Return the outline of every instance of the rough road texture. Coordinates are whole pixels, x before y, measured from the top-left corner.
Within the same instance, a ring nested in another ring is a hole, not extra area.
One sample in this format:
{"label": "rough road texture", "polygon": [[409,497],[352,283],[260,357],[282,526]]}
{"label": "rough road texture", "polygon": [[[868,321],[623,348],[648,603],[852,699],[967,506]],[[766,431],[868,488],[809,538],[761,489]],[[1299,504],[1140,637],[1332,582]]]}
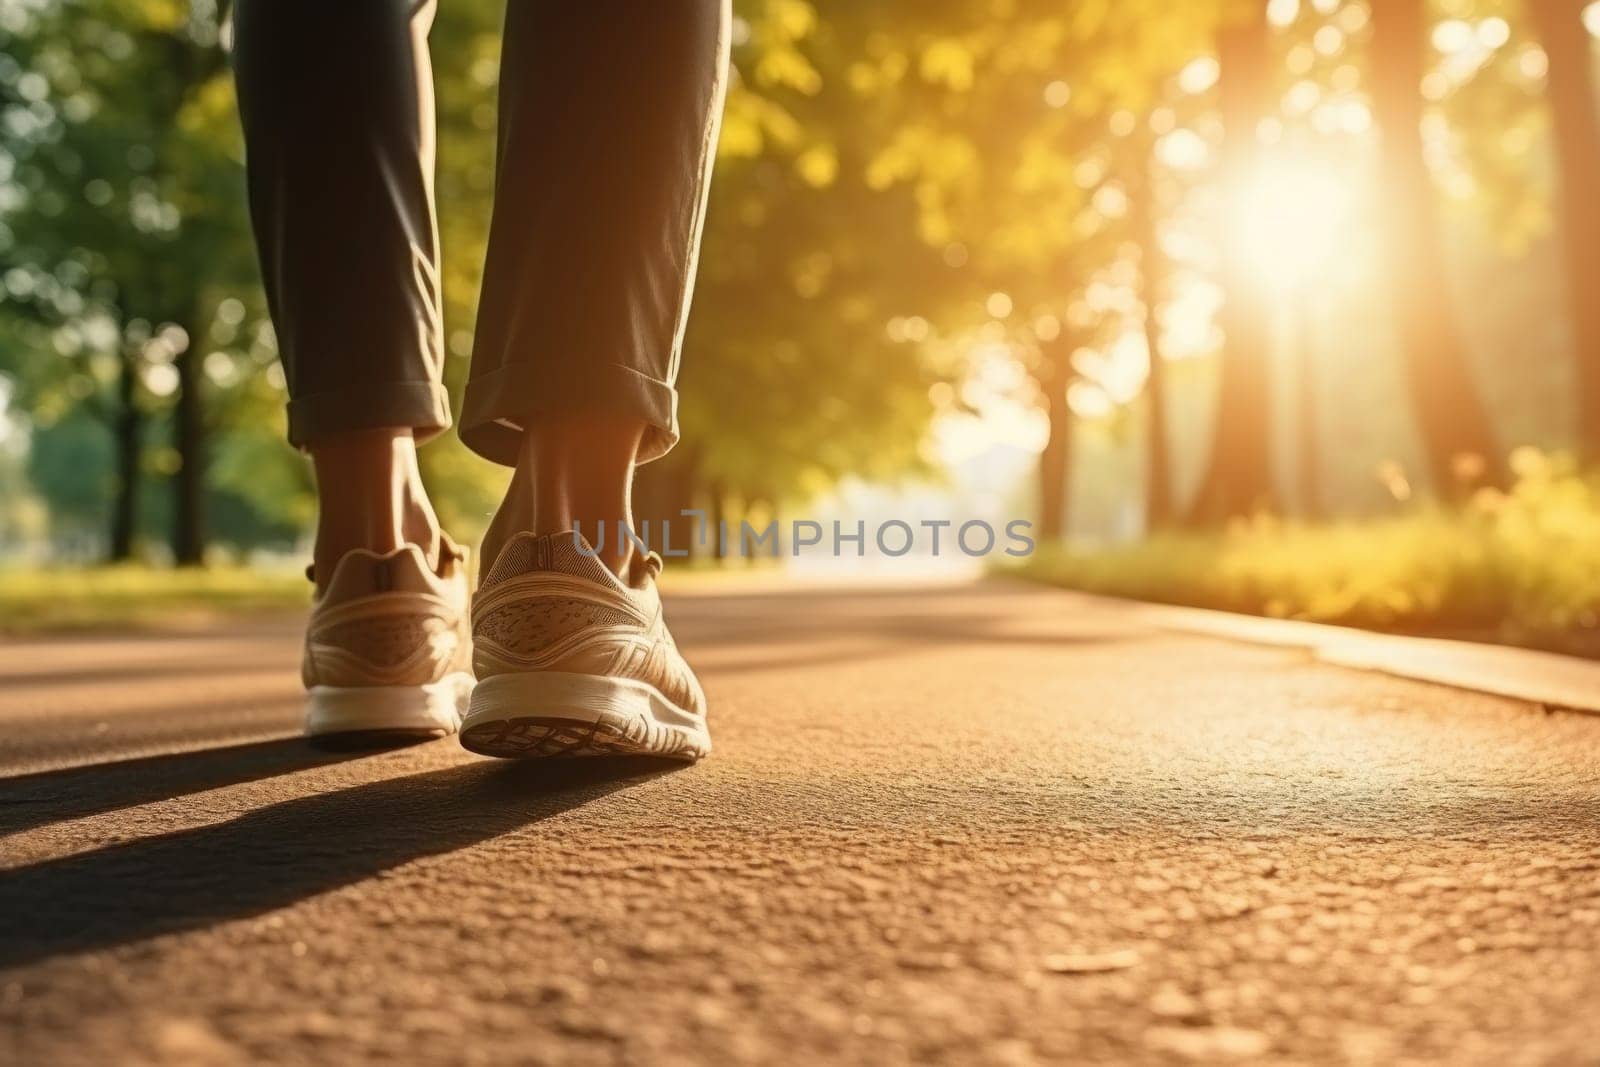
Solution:
{"label": "rough road texture", "polygon": [[13,643],[0,649],[5,773],[144,755],[140,761],[0,781],[0,1062],[17,1064],[178,1062],[1101,1062],[1600,1063],[1600,720],[1315,664],[1294,653],[1160,632],[1109,607],[1053,592],[986,587],[689,595],[671,604],[676,632],[707,683],[718,751],[699,767],[670,771],[643,763],[503,764],[466,755],[451,741],[380,753],[322,753],[285,738],[298,722],[294,629],[280,624],[203,637]]}

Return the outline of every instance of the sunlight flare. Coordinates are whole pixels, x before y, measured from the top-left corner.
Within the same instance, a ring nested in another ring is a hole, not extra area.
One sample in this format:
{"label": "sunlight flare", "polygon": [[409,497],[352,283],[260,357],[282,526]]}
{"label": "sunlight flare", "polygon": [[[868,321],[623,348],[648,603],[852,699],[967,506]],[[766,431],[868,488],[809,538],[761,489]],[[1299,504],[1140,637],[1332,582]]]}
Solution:
{"label": "sunlight flare", "polygon": [[1309,285],[1331,265],[1350,226],[1356,199],[1350,183],[1325,166],[1297,158],[1279,158],[1263,164],[1235,201],[1234,233],[1246,252],[1252,272],[1262,285],[1277,292]]}

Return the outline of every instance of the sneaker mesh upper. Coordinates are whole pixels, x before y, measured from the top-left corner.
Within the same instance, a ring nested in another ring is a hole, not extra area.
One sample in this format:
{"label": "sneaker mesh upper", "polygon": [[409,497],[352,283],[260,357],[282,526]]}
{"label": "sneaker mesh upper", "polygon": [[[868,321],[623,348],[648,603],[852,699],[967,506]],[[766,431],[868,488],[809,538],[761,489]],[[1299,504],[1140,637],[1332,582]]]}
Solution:
{"label": "sneaker mesh upper", "polygon": [[[480,588],[480,597],[516,577],[550,575],[550,583],[534,582],[479,602],[474,616],[475,662],[479,679],[502,673],[560,671],[629,677],[650,683],[681,707],[703,709],[704,698],[692,672],[679,654],[660,617],[659,600],[652,582],[660,564],[640,560],[635,587],[624,586],[602,562],[575,544],[572,533],[541,536],[520,535],[505,545]],[[575,591],[567,580],[573,577],[588,583]]]}
{"label": "sneaker mesh upper", "polygon": [[411,545],[386,555],[355,551],[340,561],[324,593],[317,600],[308,626],[302,672],[306,687],[321,685],[340,687],[427,685],[453,673],[470,671],[470,633],[465,572],[457,565],[461,553],[451,545],[448,558],[435,575],[420,551]]}
{"label": "sneaker mesh upper", "polygon": [[315,635],[318,643],[333,646],[375,667],[390,668],[397,666],[417,655],[419,648],[427,644],[432,634],[450,630],[450,624],[441,618],[424,614],[409,614],[353,620],[324,627]]}

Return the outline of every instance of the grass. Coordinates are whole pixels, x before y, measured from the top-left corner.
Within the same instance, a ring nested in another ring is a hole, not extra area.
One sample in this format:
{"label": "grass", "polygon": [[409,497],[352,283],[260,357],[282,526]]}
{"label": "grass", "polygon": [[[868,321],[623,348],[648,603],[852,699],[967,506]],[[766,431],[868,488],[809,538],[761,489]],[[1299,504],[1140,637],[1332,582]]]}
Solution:
{"label": "grass", "polygon": [[1129,546],[1101,550],[1043,547],[1019,571],[1026,577],[1089,592],[1395,632],[1461,636],[1590,655],[1600,652],[1600,482],[1579,476],[1570,461],[1523,448],[1511,458],[1515,482],[1508,492],[1484,490],[1459,509],[1418,508],[1396,517],[1313,525],[1264,518],[1238,523],[1223,531],[1166,533]]}
{"label": "grass", "polygon": [[[76,631],[187,627],[263,613],[297,613],[309,608],[312,589],[301,571],[287,568],[263,569],[238,566],[178,569],[131,564],[104,567],[0,568],[0,636]],[[665,583],[672,589],[690,588],[766,569],[770,561],[760,560],[745,566],[723,566],[713,559],[673,560]]]}
{"label": "grass", "polygon": [[18,634],[85,629],[145,628],[155,626],[201,624],[223,617],[235,617],[263,612],[303,610],[310,602],[310,585],[299,571],[222,567],[199,569],[163,569],[131,564],[92,568],[11,569],[0,572],[0,633]]}

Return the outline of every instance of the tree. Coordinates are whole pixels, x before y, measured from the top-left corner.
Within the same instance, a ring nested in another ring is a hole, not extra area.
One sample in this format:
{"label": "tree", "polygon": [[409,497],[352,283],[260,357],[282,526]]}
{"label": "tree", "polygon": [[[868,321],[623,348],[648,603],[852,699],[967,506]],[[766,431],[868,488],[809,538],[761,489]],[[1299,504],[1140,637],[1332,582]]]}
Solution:
{"label": "tree", "polygon": [[689,478],[696,496],[719,484],[727,495],[778,502],[814,493],[846,473],[885,478],[919,466],[917,445],[929,418],[930,373],[917,341],[888,327],[924,307],[949,269],[917,231],[917,209],[909,193],[873,171],[874,158],[888,133],[875,93],[889,91],[896,64],[894,54],[871,55],[869,37],[874,17],[851,8],[821,22],[811,5],[790,0],[765,0],[739,5],[749,33],[737,44],[692,312],[685,342],[682,397],[683,455],[673,467],[659,466],[662,480]]}
{"label": "tree", "polygon": [[1218,34],[1220,107],[1225,134],[1221,179],[1228,207],[1223,251],[1225,299],[1222,315],[1225,338],[1208,470],[1193,508],[1194,517],[1214,522],[1277,506],[1269,455],[1270,397],[1268,373],[1268,328],[1262,292],[1236,228],[1250,210],[1249,195],[1259,156],[1257,127],[1266,113],[1269,33],[1263,4],[1252,4],[1247,15],[1224,23]]}
{"label": "tree", "polygon": [[1132,196],[1130,212],[1132,234],[1139,253],[1139,279],[1142,310],[1142,327],[1149,358],[1149,371],[1144,390],[1146,405],[1146,458],[1145,511],[1147,531],[1168,525],[1174,514],[1164,357],[1157,312],[1169,270],[1159,237],[1158,222],[1160,215],[1159,178],[1152,146],[1145,146],[1140,174]]}
{"label": "tree", "polygon": [[1437,215],[1437,198],[1423,151],[1421,80],[1427,25],[1424,0],[1374,0],[1372,7],[1372,96],[1382,149],[1387,250],[1385,275],[1411,401],[1435,488],[1446,496],[1459,494],[1477,477],[1500,481],[1502,464],[1492,425],[1472,376],[1465,339],[1450,300],[1446,279],[1449,273]]}
{"label": "tree", "polygon": [[[3,102],[16,119],[0,125],[0,151],[14,161],[18,200],[6,214],[0,261],[8,276],[23,279],[0,312],[32,320],[59,360],[43,374],[30,375],[28,403],[38,405],[61,391],[106,422],[115,446],[116,494],[109,525],[108,554],[114,560],[131,556],[139,529],[139,483],[154,472],[171,473],[175,494],[171,543],[179,563],[199,562],[205,545],[206,443],[212,431],[204,409],[204,366],[214,353],[233,358],[210,337],[215,311],[225,299],[260,312],[252,293],[255,270],[244,214],[240,152],[216,4],[206,0],[180,5],[144,0],[55,0],[30,6],[2,32],[20,73],[6,85]],[[173,444],[152,456],[151,426],[170,412]]]}
{"label": "tree", "polygon": [[[1048,539],[1063,529],[1071,420],[1065,393],[1073,377],[1070,358],[1083,333],[1061,325],[1086,280],[1119,255],[1140,224],[1138,214],[1107,207],[1139,197],[1149,159],[1149,136],[1135,133],[1160,96],[1163,85],[1201,46],[1217,13],[1210,3],[1182,7],[1132,0],[1120,4],[1067,6],[1037,0],[1015,4],[1002,21],[988,4],[951,0],[879,13],[876,37],[897,42],[903,65],[913,65],[919,77],[901,81],[886,106],[896,117],[884,125],[893,132],[874,164],[879,172],[915,191],[922,237],[957,265],[922,295],[921,306],[945,336],[1009,340],[1032,384],[1049,431],[1039,462],[1041,521]],[[1157,406],[1151,426],[1165,425]]]}
{"label": "tree", "polygon": [[1046,543],[1061,541],[1066,531],[1073,417],[1067,400],[1067,388],[1073,376],[1071,357],[1075,347],[1072,335],[1064,331],[1056,337],[1043,341],[1040,346],[1041,361],[1036,377],[1049,430],[1038,464],[1039,538]]}
{"label": "tree", "polygon": [[1564,249],[1569,311],[1573,326],[1577,372],[1579,451],[1588,463],[1600,462],[1600,195],[1600,109],[1597,105],[1591,41],[1581,19],[1587,0],[1528,0],[1530,12],[1548,58],[1548,95],[1555,128],[1555,152],[1558,172],[1557,231]]}

